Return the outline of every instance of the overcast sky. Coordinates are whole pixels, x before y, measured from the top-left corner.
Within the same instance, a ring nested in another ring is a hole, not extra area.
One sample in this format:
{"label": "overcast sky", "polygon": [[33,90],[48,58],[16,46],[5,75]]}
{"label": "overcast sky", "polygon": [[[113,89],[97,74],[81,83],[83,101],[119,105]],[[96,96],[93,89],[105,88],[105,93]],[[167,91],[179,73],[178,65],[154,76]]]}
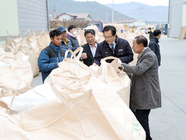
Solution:
{"label": "overcast sky", "polygon": [[[158,5],[168,6],[169,2],[169,0],[114,0],[115,5],[116,4],[121,3],[126,3],[134,1],[132,2],[138,2],[149,5],[153,6]],[[109,4],[113,2],[113,0],[75,0],[78,1],[97,1],[98,3],[105,4]]]}

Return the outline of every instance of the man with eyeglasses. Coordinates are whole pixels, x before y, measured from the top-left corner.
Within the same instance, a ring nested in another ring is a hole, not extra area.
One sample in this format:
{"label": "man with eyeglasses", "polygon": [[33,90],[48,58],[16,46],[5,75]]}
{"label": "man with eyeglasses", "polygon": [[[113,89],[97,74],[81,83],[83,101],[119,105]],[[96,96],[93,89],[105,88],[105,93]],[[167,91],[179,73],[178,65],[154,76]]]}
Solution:
{"label": "man with eyeglasses", "polygon": [[93,60],[96,52],[97,46],[97,44],[95,40],[95,33],[94,29],[89,29],[85,31],[84,34],[85,38],[87,42],[87,44],[85,44],[81,47],[84,49],[82,54],[81,57],[82,59],[84,64],[88,66],[92,65],[93,64]]}
{"label": "man with eyeglasses", "polygon": [[[116,34],[116,28],[114,26],[108,25],[109,26],[105,26],[102,32],[103,32],[105,40],[99,44],[98,44],[96,52],[93,63],[93,65],[98,66],[100,66],[100,61],[101,59],[109,56],[113,56],[119,58],[122,62],[123,63],[127,63],[127,64],[133,60],[133,53],[131,47],[128,42],[127,40],[119,38],[118,37]],[[108,60],[107,62],[112,62],[112,60]]]}

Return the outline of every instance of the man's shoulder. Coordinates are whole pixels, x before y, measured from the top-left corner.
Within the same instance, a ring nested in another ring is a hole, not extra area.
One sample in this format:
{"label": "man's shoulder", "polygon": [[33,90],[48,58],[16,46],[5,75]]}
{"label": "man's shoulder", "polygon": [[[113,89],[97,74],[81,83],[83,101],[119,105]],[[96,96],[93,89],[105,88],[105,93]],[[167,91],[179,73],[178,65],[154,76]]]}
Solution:
{"label": "man's shoulder", "polygon": [[89,44],[87,43],[81,46],[83,48],[89,47]]}
{"label": "man's shoulder", "polygon": [[154,57],[155,59],[156,55],[150,48],[147,48],[147,50],[144,54],[144,56],[149,57]]}
{"label": "man's shoulder", "polygon": [[50,51],[51,51],[52,48],[49,46],[47,46],[47,47],[43,49],[43,50],[47,52]]}
{"label": "man's shoulder", "polygon": [[97,46],[99,47],[102,46],[100,47],[105,46],[106,46],[106,41],[105,40],[99,43],[97,43]]}
{"label": "man's shoulder", "polygon": [[50,56],[54,54],[54,52],[55,52],[51,46],[48,46],[42,50],[43,52],[44,53]]}
{"label": "man's shoulder", "polygon": [[155,44],[155,46],[159,44],[154,40],[152,38],[149,43],[149,46],[154,46]]}
{"label": "man's shoulder", "polygon": [[119,44],[127,45],[128,47],[129,43],[126,39],[120,38],[118,38],[118,44]]}
{"label": "man's shoulder", "polygon": [[72,37],[71,36],[67,36],[66,38],[71,41]]}
{"label": "man's shoulder", "polygon": [[67,43],[71,43],[71,40],[67,38]]}

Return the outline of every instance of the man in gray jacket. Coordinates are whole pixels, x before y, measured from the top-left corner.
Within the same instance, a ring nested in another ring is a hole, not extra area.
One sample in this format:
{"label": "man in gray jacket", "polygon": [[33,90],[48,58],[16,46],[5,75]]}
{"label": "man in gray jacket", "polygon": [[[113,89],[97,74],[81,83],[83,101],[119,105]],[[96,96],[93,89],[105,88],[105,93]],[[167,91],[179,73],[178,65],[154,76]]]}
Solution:
{"label": "man in gray jacket", "polygon": [[146,38],[143,36],[136,36],[133,42],[133,47],[134,52],[139,54],[140,55],[138,60],[136,66],[131,66],[127,64],[123,63],[122,63],[120,68],[124,70],[126,72],[131,73],[133,74],[132,83],[131,100],[130,98],[131,107],[132,109],[136,109],[136,114],[135,112],[136,117],[146,132],[146,140],[151,140],[149,126],[148,117],[151,109],[153,109],[161,107],[161,94],[159,82],[158,71],[158,61],[156,56],[152,50],[151,52],[151,49],[147,47],[148,42]]}
{"label": "man in gray jacket", "polygon": [[78,40],[76,34],[77,36],[77,30],[75,25],[71,25],[68,27],[67,38],[67,39],[71,41],[72,46],[72,50],[75,51],[79,46],[80,48]]}

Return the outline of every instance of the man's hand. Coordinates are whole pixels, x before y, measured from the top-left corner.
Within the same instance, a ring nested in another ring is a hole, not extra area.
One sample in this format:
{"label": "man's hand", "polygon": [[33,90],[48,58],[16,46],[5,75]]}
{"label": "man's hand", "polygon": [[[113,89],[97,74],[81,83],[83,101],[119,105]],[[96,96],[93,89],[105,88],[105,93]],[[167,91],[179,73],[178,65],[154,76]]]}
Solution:
{"label": "man's hand", "polygon": [[93,66],[97,66],[97,67],[99,66],[95,63],[93,63]]}
{"label": "man's hand", "polygon": [[83,59],[87,59],[87,54],[86,53],[82,53],[81,58]]}

